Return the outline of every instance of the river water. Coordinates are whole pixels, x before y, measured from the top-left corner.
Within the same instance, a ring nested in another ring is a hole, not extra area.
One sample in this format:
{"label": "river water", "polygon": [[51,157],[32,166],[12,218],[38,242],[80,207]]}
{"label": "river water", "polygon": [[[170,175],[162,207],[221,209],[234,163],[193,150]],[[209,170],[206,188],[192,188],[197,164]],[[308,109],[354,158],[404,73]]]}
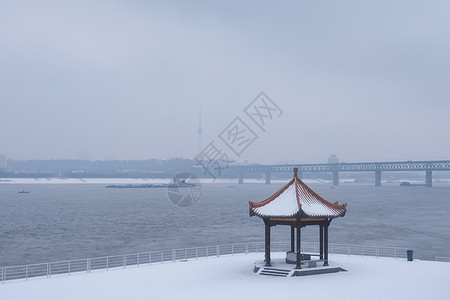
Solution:
{"label": "river water", "polygon": [[[168,201],[167,189],[108,189],[102,184],[0,184],[0,266],[4,266],[141,252],[146,251],[265,240],[262,219],[248,216],[248,201],[258,202],[267,198],[283,186],[284,181],[268,185],[257,183],[236,184],[232,183],[202,183],[203,192],[201,198],[193,207],[179,208]],[[415,258],[432,259],[436,256],[450,256],[450,186],[423,187],[377,186],[350,184],[332,187],[328,184],[310,184],[311,188],[330,202],[348,203],[348,211],[345,217],[333,220],[329,230],[330,243],[358,244],[382,246],[395,246],[413,249]],[[286,226],[276,226],[272,231],[272,241],[290,241],[290,229]],[[302,229],[302,240],[315,243],[318,239],[318,227]],[[27,194],[17,193],[21,190],[31,191]]]}

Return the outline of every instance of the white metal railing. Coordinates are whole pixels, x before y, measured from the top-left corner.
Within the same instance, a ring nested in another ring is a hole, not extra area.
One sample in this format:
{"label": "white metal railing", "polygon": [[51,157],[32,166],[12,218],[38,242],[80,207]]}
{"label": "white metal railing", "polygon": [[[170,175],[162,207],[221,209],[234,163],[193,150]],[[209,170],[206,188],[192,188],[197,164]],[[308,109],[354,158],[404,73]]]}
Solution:
{"label": "white metal railing", "polygon": [[444,257],[436,256],[435,259],[435,261],[446,262],[450,262],[450,257]]}
{"label": "white metal railing", "polygon": [[[87,273],[99,270],[107,270],[117,268],[124,268],[132,266],[150,265],[152,264],[213,257],[218,257],[222,255],[231,255],[263,252],[265,247],[263,242],[245,243],[209,246],[179,249],[154,251],[141,253],[100,257],[53,262],[16,266],[4,267],[0,268],[0,279],[2,283],[14,280],[26,280],[37,277],[50,277],[58,275],[69,275],[82,272]],[[406,257],[406,248],[372,246],[362,245],[329,244],[329,254],[341,254],[348,255],[394,257],[392,258]],[[319,243],[314,243],[302,242],[302,251],[310,253],[319,253]],[[290,243],[271,243],[271,252],[280,252],[289,251],[291,246]],[[442,259],[450,261],[450,258],[439,257],[440,261]]]}

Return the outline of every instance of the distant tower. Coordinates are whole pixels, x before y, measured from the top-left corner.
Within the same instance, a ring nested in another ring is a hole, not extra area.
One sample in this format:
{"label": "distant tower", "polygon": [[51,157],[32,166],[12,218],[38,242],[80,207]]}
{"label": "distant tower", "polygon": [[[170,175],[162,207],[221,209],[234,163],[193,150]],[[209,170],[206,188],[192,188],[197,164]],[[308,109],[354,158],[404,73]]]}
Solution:
{"label": "distant tower", "polygon": [[339,159],[336,154],[331,154],[329,158],[328,159],[328,163],[331,164],[339,163]]}
{"label": "distant tower", "polygon": [[198,153],[200,154],[201,150],[202,150],[201,145],[201,138],[203,130],[201,120],[201,106],[200,104],[199,115],[199,125],[197,131],[199,135],[199,149]]}

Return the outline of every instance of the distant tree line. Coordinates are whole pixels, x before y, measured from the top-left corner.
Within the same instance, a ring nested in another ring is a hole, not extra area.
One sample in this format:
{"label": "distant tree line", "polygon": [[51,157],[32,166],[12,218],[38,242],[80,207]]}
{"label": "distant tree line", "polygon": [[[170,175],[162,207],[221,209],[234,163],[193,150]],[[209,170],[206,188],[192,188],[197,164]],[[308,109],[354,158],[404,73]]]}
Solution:
{"label": "distant tree line", "polygon": [[174,158],[166,160],[153,159],[145,160],[99,160],[95,161],[83,160],[71,160],[63,159],[59,160],[55,159],[49,160],[8,160],[7,164],[7,168],[0,172],[0,176],[7,177],[49,177],[53,176],[74,177],[116,177],[120,174],[120,177],[170,177],[179,172],[195,172],[199,171],[195,167],[196,162],[194,160],[181,158]]}

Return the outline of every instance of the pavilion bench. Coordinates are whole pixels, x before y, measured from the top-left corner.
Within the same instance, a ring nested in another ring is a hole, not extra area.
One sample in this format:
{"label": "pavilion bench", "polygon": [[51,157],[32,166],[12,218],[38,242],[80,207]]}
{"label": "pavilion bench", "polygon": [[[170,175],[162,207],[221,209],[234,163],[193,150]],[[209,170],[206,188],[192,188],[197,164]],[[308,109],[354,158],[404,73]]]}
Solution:
{"label": "pavilion bench", "polygon": [[317,263],[324,262],[324,260],[322,259],[315,259],[311,260],[307,260],[301,261],[302,266],[304,264],[305,264],[309,267],[307,268],[312,268],[317,266]]}
{"label": "pavilion bench", "polygon": [[[324,259],[318,259],[320,258],[315,259],[311,259],[312,256],[320,257],[319,256],[318,254],[310,254],[302,253],[301,256],[301,265],[307,265],[308,268],[316,267],[317,263],[324,262]],[[286,252],[286,262],[291,264],[295,264],[296,262],[296,253],[291,251],[287,251],[289,252]]]}

